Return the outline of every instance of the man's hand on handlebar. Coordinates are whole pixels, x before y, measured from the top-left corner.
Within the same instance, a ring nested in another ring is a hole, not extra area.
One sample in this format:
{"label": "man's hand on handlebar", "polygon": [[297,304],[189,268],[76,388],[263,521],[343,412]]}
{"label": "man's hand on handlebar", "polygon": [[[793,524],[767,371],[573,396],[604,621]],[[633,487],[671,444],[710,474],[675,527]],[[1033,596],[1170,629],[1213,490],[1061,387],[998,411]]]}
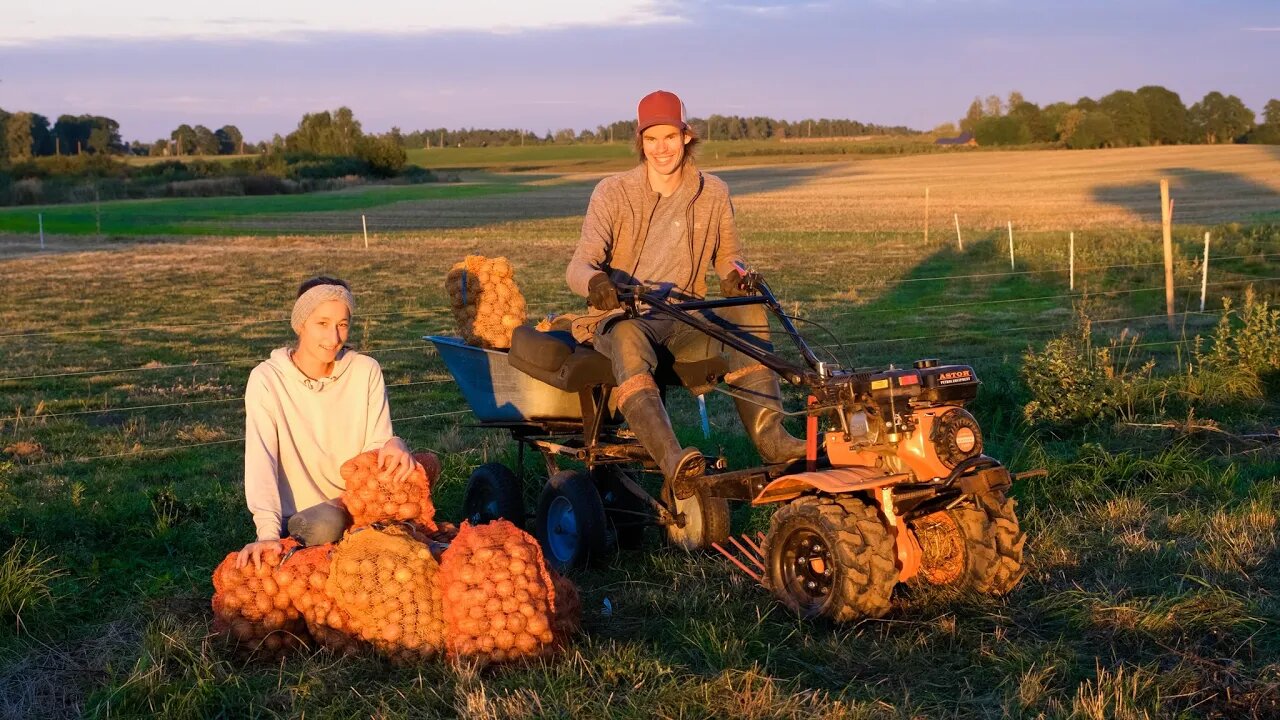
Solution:
{"label": "man's hand on handlebar", "polygon": [[612,310],[620,308],[621,304],[618,297],[618,289],[607,273],[601,272],[593,276],[588,283],[589,299],[590,305],[600,310]]}
{"label": "man's hand on handlebar", "polygon": [[743,297],[756,292],[758,283],[764,281],[759,273],[748,269],[740,263],[735,262],[734,267],[727,275],[720,280],[722,295],[726,298]]}

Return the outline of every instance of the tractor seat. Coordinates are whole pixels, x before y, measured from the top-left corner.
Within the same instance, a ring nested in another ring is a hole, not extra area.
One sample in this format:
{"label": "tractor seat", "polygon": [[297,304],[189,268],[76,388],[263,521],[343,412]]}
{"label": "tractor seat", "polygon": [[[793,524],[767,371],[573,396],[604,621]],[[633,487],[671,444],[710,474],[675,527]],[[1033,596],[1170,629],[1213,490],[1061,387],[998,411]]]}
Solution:
{"label": "tractor seat", "polygon": [[[567,392],[578,392],[593,385],[615,385],[611,361],[601,353],[587,346],[578,344],[569,332],[563,331],[542,332],[528,326],[521,326],[514,329],[508,359],[511,366],[541,381]],[[673,362],[669,360],[661,362],[655,380],[661,385],[683,385],[696,394],[704,393],[728,371],[727,362],[720,356],[692,362]]]}

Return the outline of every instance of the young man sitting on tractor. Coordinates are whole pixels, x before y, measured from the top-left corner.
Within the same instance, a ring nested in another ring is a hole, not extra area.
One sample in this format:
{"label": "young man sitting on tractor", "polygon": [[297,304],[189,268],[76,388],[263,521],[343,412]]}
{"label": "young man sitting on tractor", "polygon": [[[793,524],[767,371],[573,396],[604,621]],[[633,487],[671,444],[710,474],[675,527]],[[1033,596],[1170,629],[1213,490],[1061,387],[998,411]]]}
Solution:
{"label": "young man sitting on tractor", "polygon": [[[654,377],[660,346],[680,361],[692,362],[723,354],[730,370],[724,380],[734,392],[736,406],[747,433],[766,464],[785,463],[805,457],[805,442],[790,435],[782,425],[780,381],[773,371],[672,318],[649,313],[625,317],[618,291],[625,286],[644,285],[675,301],[704,299],[707,270],[713,266],[725,298],[745,295],[745,269],[727,185],[716,176],[699,171],[691,156],[698,139],[685,120],[684,106],[676,94],[656,90],[638,102],[635,146],[641,162],[636,168],[601,180],[592,195],[579,242],[565,275],[572,291],[589,299],[592,310],[575,324],[575,334],[610,359],[617,388],[613,396],[627,423],[674,488],[687,487],[705,474],[705,460],[699,449],[679,447]],[[761,304],[718,309],[707,319],[732,328],[746,339],[767,348],[770,343],[767,315]]]}

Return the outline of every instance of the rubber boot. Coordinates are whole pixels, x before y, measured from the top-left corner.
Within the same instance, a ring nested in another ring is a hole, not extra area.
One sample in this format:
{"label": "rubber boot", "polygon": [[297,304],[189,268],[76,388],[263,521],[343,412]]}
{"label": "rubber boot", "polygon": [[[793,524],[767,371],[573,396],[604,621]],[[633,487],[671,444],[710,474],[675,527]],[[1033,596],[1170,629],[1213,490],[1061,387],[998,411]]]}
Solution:
{"label": "rubber boot", "polygon": [[670,423],[670,419],[658,391],[650,387],[636,392],[625,400],[620,409],[630,428],[657,463],[665,479],[674,485],[681,485],[700,477],[705,473],[705,460],[701,452],[695,448],[681,448]]}
{"label": "rubber boot", "polygon": [[[747,434],[766,464],[788,463],[806,457],[806,443],[804,439],[794,437],[784,428],[781,400],[781,393],[778,376],[767,368],[760,368],[733,381],[730,385],[735,394],[734,402]],[[750,400],[736,396],[741,395]]]}

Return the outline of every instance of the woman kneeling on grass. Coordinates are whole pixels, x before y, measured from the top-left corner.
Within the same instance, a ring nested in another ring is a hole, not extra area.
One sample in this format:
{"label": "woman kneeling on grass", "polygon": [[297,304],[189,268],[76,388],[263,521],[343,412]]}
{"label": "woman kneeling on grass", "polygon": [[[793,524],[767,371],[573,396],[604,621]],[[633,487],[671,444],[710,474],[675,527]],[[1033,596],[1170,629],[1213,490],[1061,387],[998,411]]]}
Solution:
{"label": "woman kneeling on grass", "polygon": [[418,468],[403,440],[393,435],[384,380],[378,361],[345,347],[355,302],[346,281],[318,276],[301,284],[290,321],[297,336],[295,347],[277,349],[251,372],[245,395],[246,417],[245,496],[256,527],[257,540],[245,546],[238,555],[238,568],[251,560],[258,565],[264,552],[281,550],[282,531],[302,539],[308,545],[337,541],[351,520],[339,499],[346,486],[339,469],[345,461],[361,453],[377,449],[380,468],[400,480]]}

